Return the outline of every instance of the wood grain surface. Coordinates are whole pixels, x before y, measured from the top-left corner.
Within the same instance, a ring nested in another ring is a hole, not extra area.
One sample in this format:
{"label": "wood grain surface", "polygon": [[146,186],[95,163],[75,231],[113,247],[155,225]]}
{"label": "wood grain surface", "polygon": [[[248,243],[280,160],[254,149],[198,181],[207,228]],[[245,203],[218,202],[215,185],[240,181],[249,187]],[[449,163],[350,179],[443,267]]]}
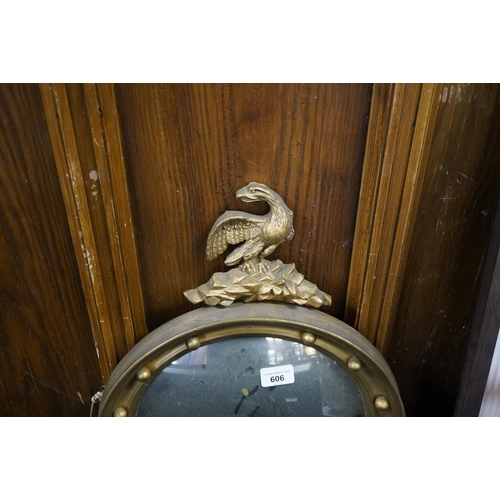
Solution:
{"label": "wood grain surface", "polygon": [[423,84],[422,87],[414,127],[414,132],[410,148],[404,183],[401,188],[402,192],[394,235],[393,245],[385,285],[381,291],[383,295],[378,326],[376,346],[382,354],[386,357],[393,333],[393,327],[405,272],[407,259],[412,240],[415,223],[429,156],[431,143],[437,116],[439,92],[439,85],[433,84]]}
{"label": "wood grain surface", "polygon": [[0,205],[0,278],[1,288],[0,311],[0,365],[2,373],[0,380],[0,416],[85,416],[89,415],[90,397],[103,385],[75,257],[39,90],[38,85],[11,85],[1,84],[0,89]]}
{"label": "wood grain surface", "polygon": [[[102,204],[106,218],[106,225],[113,265],[113,273],[119,298],[120,306],[116,310],[123,320],[123,330],[126,352],[147,333],[135,240],[126,175],[123,158],[120,130],[115,100],[113,84],[84,84],[87,108],[99,181],[97,185],[101,188]],[[120,358],[125,354],[120,346],[116,351]],[[98,196],[100,192],[91,191],[93,196]]]}
{"label": "wood grain surface", "polygon": [[500,324],[500,203],[498,203],[491,237],[482,275],[480,287],[466,355],[454,416],[477,417],[480,412],[491,366],[493,355],[499,334]]}
{"label": "wood grain surface", "polygon": [[463,362],[467,347],[481,270],[485,257],[500,186],[500,170],[497,165],[500,155],[500,109],[498,85],[464,84],[441,85],[436,122],[424,181],[393,330],[393,336],[387,358],[399,384],[407,414],[414,416],[453,416]]}
{"label": "wood grain surface", "polygon": [[64,202],[65,209],[85,297],[94,339],[99,354],[99,362],[104,379],[108,378],[117,361],[116,346],[113,336],[113,322],[112,305],[107,300],[110,296],[105,278],[106,274],[103,264],[104,252],[100,252],[94,228],[95,219],[92,215],[92,209],[89,203],[91,199],[88,195],[87,178],[84,174],[88,156],[80,155],[76,130],[81,120],[74,120],[65,84],[43,84],[40,88]]}
{"label": "wood grain surface", "polygon": [[384,152],[384,157],[379,174],[377,198],[377,202],[371,228],[371,237],[368,262],[364,274],[364,286],[362,302],[357,309],[357,327],[372,343],[376,343],[380,317],[380,312],[385,293],[389,264],[393,248],[394,236],[398,220],[404,183],[406,178],[409,153],[411,145],[421,89],[419,84],[412,85],[396,85],[394,93],[394,98]]}
{"label": "wood grain surface", "polygon": [[382,174],[382,170],[388,137],[390,120],[394,115],[393,110],[395,103],[395,84],[375,84],[373,89],[363,168],[352,253],[346,302],[345,321],[357,328],[359,324],[362,305],[366,295],[366,273],[370,258],[373,231],[380,190],[379,190]]}
{"label": "wood grain surface", "polygon": [[249,205],[235,199],[235,191],[252,181],[264,183],[279,193],[294,212],[295,238],[283,245],[270,257],[296,263],[297,269],[322,290],[332,295],[334,303],[324,311],[343,318],[369,112],[372,86],[362,84],[346,85],[310,84],[298,85],[263,84],[137,85],[122,84],[114,86],[123,137],[123,147],[135,224],[147,322],[149,330],[192,308],[181,292],[206,282],[215,271],[226,271],[222,258],[207,263],[204,251],[207,235],[214,221],[228,208],[264,214],[267,205]]}
{"label": "wood grain surface", "polygon": [[65,207],[97,349],[100,353],[99,359],[103,376],[106,381],[118,361],[147,333],[144,312],[126,178],[121,150],[121,142],[112,85],[42,84],[41,91],[64,199]]}
{"label": "wood grain surface", "polygon": [[252,181],[262,182],[281,194],[294,213],[295,236],[270,256],[291,264],[333,298],[332,306],[321,309],[356,327],[382,350],[397,380],[408,416],[453,415],[476,308],[479,285],[500,192],[500,87],[496,84],[116,84],[0,85],[0,208],[1,238],[0,363],[5,375],[0,382],[0,415],[88,415],[90,400],[119,360],[146,332],[193,308],[182,292],[206,282],[215,271],[226,271],[223,255],[211,263],[205,259],[205,242],[212,223],[227,209],[263,214],[268,205],[236,201],[235,191]]}
{"label": "wood grain surface", "polygon": [[346,319],[373,343],[382,354],[386,355],[392,334],[392,327],[397,307],[425,172],[438,104],[438,86],[434,84],[377,84],[374,88],[355,233],[346,307]]}

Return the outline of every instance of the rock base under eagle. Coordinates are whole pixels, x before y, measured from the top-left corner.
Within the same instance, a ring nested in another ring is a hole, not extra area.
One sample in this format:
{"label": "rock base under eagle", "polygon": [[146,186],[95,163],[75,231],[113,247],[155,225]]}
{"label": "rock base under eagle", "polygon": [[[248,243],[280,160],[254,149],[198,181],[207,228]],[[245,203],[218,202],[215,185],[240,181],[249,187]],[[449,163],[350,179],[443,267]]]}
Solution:
{"label": "rock base under eagle", "polygon": [[304,276],[297,271],[294,264],[285,264],[279,260],[270,262],[264,261],[267,270],[249,272],[239,267],[226,272],[215,273],[207,283],[196,288],[184,292],[185,297],[192,303],[197,304],[203,302],[208,305],[213,306],[217,305],[228,306],[238,299],[245,302],[263,301],[267,300],[280,301],[319,308],[323,305],[332,305],[331,296],[323,292],[314,284],[304,279]]}

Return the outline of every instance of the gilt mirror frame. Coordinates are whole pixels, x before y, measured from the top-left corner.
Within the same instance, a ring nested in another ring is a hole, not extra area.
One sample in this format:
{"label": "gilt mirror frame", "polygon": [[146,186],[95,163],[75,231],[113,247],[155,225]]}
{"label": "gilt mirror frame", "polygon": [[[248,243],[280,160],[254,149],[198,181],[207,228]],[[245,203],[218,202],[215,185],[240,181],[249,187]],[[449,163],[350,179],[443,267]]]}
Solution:
{"label": "gilt mirror frame", "polygon": [[164,324],[145,337],[122,359],[107,382],[99,408],[99,416],[136,416],[141,399],[147,389],[165,368],[185,354],[207,344],[237,337],[275,337],[310,346],[336,361],[350,374],[357,386],[365,408],[365,416],[405,416],[404,409],[394,377],[387,363],[377,349],[358,332],[343,322],[320,311],[289,304],[277,303],[236,303],[228,307],[203,307],[180,316]]}

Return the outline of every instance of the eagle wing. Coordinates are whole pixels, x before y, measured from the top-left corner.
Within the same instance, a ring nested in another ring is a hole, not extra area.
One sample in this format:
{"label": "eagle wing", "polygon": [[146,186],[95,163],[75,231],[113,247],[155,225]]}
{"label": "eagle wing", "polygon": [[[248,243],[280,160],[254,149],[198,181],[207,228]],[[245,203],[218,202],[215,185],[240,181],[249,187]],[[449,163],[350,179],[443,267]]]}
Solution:
{"label": "eagle wing", "polygon": [[208,260],[212,260],[225,251],[229,244],[237,244],[260,236],[262,232],[262,226],[266,220],[265,216],[261,216],[239,211],[227,211],[218,218],[212,227],[208,236],[206,250],[206,255]]}

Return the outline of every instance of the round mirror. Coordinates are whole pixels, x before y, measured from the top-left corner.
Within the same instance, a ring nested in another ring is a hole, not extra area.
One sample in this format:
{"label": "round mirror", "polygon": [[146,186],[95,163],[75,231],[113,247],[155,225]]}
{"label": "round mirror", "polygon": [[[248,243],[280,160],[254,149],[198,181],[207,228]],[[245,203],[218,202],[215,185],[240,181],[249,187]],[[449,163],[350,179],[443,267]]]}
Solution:
{"label": "round mirror", "polygon": [[99,416],[301,416],[404,416],[404,410],[396,383],[390,368],[376,348],[359,333],[341,321],[317,310],[288,304],[268,303],[235,304],[228,307],[205,307],[180,316],[156,329],[137,344],[116,367],[105,387],[99,410]]}
{"label": "round mirror", "polygon": [[220,341],[200,348],[184,355],[163,370],[145,392],[139,404],[137,416],[212,416],[216,417],[241,416],[267,417],[272,416],[364,416],[365,412],[362,397],[352,377],[339,363],[310,346],[274,337],[242,337]]}

